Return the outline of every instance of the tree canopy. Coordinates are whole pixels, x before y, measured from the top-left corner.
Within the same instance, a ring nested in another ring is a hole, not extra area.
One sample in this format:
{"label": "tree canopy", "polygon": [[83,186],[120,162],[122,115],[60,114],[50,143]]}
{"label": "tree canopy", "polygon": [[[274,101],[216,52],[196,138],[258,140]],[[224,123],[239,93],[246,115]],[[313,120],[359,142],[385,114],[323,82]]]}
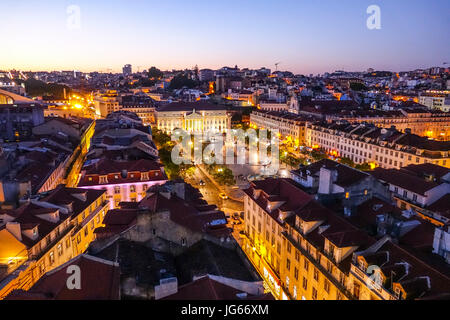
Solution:
{"label": "tree canopy", "polygon": [[197,82],[193,80],[188,78],[186,75],[182,74],[177,74],[172,80],[170,84],[170,89],[174,90],[183,88],[184,87],[191,89],[197,86],[198,83]]}
{"label": "tree canopy", "polygon": [[148,74],[148,76],[149,78],[154,80],[157,79],[161,79],[164,75],[162,71],[157,68],[153,66],[149,69]]}

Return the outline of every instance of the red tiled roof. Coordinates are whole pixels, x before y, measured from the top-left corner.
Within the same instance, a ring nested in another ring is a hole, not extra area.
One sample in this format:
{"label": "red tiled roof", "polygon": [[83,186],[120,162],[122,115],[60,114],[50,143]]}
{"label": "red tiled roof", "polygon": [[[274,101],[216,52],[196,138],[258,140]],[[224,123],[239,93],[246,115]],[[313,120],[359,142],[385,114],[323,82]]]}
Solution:
{"label": "red tiled roof", "polygon": [[[71,204],[72,208],[72,219],[82,212],[100,198],[106,191],[102,190],[91,189],[71,188],[65,187],[64,185],[60,185],[41,200],[42,201],[49,202],[53,204],[62,206]],[[85,195],[85,201],[81,200],[81,199],[75,196],[78,194]]]}
{"label": "red tiled roof", "polygon": [[[177,293],[167,297],[162,300],[176,300],[180,301],[187,300],[240,300],[236,295],[244,292],[241,291],[229,286],[223,284],[212,279],[208,275],[186,285],[180,286]],[[244,299],[249,299],[258,298],[258,296],[249,295]]]}
{"label": "red tiled roof", "polygon": [[439,183],[432,181],[428,181],[423,178],[413,175],[405,171],[394,169],[389,169],[377,168],[370,172],[371,175],[380,180],[387,182],[391,184],[413,192],[421,195],[425,195],[425,192],[438,186]]}
{"label": "red tiled roof", "polygon": [[449,218],[450,218],[450,193],[442,197],[427,208],[427,210],[438,213],[443,216]]}
{"label": "red tiled roof", "polygon": [[[13,291],[5,300],[108,300],[119,300],[120,294],[119,288],[120,278],[120,269],[118,264],[110,261],[104,260],[84,254],[75,258],[58,268],[46,274],[28,291]],[[74,289],[70,290],[67,286],[67,280],[70,275],[67,272],[68,267],[74,265],[79,266],[81,273],[81,290]]]}
{"label": "red tiled roof", "polygon": [[[96,162],[83,168],[84,174],[78,186],[87,186],[100,185],[115,184],[139,182],[152,181],[161,181],[168,180],[162,164],[156,161],[144,159],[133,161],[116,161],[108,159],[101,159]],[[105,175],[109,178],[107,183],[100,183],[99,176],[103,175]],[[141,179],[141,174],[145,172],[149,172],[149,178],[144,180]],[[123,172],[125,172],[127,176],[122,176]],[[92,181],[89,180],[91,177]]]}

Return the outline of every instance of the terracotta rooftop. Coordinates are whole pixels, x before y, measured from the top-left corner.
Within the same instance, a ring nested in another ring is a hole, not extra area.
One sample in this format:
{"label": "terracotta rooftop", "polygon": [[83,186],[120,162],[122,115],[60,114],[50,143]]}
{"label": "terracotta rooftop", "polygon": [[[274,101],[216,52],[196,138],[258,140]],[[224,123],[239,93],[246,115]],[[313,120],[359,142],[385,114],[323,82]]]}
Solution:
{"label": "terracotta rooftop", "polygon": [[[119,292],[120,270],[118,264],[91,256],[84,254],[75,258],[63,265],[47,273],[28,291],[17,290],[12,292],[5,300],[119,300],[120,296]],[[81,273],[81,290],[71,290],[67,288],[68,271],[68,267],[73,265],[79,266]]]}

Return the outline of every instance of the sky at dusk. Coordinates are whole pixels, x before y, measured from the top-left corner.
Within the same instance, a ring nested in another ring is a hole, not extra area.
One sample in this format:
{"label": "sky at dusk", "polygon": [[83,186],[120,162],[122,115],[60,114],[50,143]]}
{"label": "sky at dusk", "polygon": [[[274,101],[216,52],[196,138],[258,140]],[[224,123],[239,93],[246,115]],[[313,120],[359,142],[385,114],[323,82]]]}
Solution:
{"label": "sky at dusk", "polygon": [[[156,66],[162,69],[192,68],[197,65],[201,68],[219,68],[225,65],[254,68],[266,67],[273,69],[276,62],[280,62],[280,69],[304,74],[330,72],[337,70],[362,71],[370,67],[380,70],[402,71],[435,66],[442,66],[444,62],[450,62],[450,0],[229,0],[225,1],[209,0],[127,0],[88,0],[0,0],[0,24],[1,36],[0,69],[45,70],[120,71],[123,65],[129,63],[133,65],[134,70]],[[366,25],[368,5],[377,4],[381,9],[381,30],[369,30]],[[73,15],[67,13],[67,8],[73,4],[80,8],[80,25],[73,25]]]}

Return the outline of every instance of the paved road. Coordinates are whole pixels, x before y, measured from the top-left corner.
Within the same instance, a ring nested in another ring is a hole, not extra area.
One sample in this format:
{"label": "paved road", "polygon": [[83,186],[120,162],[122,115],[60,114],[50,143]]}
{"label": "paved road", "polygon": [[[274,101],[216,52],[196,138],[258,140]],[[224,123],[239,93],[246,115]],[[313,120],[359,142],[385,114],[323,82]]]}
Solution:
{"label": "paved road", "polygon": [[[225,211],[226,213],[235,212],[239,212],[243,211],[243,203],[241,202],[229,199],[230,200],[224,200],[219,197],[221,190],[218,189],[213,182],[211,182],[207,176],[203,172],[197,168],[195,172],[194,178],[186,179],[188,183],[199,189],[203,195],[205,200],[209,203],[217,205],[220,209]],[[200,186],[200,182],[202,180],[207,184],[204,186]]]}

